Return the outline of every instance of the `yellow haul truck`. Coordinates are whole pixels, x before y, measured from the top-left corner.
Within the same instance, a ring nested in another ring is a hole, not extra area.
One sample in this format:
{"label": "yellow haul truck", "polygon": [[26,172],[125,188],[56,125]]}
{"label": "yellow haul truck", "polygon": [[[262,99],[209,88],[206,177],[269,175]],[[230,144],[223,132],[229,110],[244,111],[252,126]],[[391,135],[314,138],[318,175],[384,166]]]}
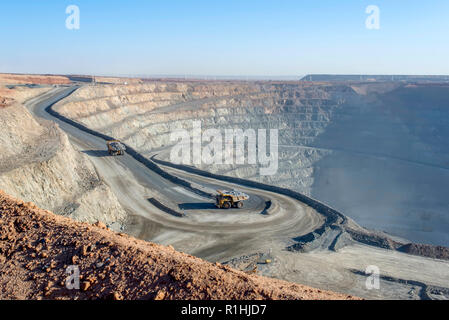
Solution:
{"label": "yellow haul truck", "polygon": [[242,192],[236,191],[229,191],[217,190],[218,194],[216,196],[216,206],[219,208],[225,209],[236,208],[242,208],[243,206],[243,201],[245,201],[249,199],[248,195]]}
{"label": "yellow haul truck", "polygon": [[125,153],[126,147],[121,143],[117,140],[113,140],[111,141],[107,141],[108,153],[111,155],[115,156],[120,155],[124,155]]}

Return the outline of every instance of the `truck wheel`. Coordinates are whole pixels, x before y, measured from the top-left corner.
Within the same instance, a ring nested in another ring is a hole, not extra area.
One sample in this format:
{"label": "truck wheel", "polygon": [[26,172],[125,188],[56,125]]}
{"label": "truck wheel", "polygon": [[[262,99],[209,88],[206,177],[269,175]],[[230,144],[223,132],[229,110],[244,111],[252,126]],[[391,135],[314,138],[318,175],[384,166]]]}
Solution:
{"label": "truck wheel", "polygon": [[241,209],[242,207],[243,209],[243,201],[242,203],[241,201],[237,203],[237,208]]}
{"label": "truck wheel", "polygon": [[230,209],[231,208],[231,204],[228,202],[224,202],[223,204],[223,208],[226,209]]}

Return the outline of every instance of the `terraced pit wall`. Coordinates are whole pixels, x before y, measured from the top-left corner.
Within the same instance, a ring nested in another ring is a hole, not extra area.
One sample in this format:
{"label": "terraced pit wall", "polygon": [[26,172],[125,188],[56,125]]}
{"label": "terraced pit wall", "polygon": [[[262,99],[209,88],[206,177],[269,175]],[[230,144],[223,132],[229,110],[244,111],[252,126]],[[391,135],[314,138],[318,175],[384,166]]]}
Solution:
{"label": "terraced pit wall", "polygon": [[98,132],[117,138],[147,158],[157,154],[159,159],[168,161],[171,145],[170,134],[177,129],[191,130],[193,120],[201,120],[202,129],[279,129],[279,169],[274,176],[260,176],[256,165],[198,165],[198,169],[221,175],[246,179],[293,190],[326,203],[349,216],[364,227],[380,230],[418,242],[449,245],[449,218],[446,213],[449,203],[444,191],[449,177],[449,153],[445,142],[449,136],[449,87],[433,85],[408,85],[400,83],[340,83],[238,82],[170,83],[157,82],[145,84],[122,86],[91,86],[82,88],[54,107],[59,113]]}
{"label": "terraced pit wall", "polygon": [[[175,183],[187,187],[193,191],[201,194],[201,190],[193,188],[190,183],[169,173],[156,164],[157,163],[203,176],[272,192],[289,196],[311,207],[321,214],[325,217],[325,222],[321,227],[314,231],[297,239],[297,244],[290,247],[289,250],[298,250],[307,251],[310,246],[316,247],[312,243],[317,240],[330,230],[338,230],[340,233],[337,237],[347,231],[354,235],[353,238],[367,244],[377,246],[381,243],[393,243],[388,237],[383,237],[378,235],[374,236],[361,228],[354,229],[348,228],[348,218],[343,214],[325,204],[305,195],[290,189],[278,187],[250,180],[211,173],[200,169],[189,166],[178,165],[152,157],[151,159],[145,157],[130,146],[125,144],[127,151],[132,157],[163,177]],[[52,105],[45,110],[55,117],[81,130],[105,140],[115,140],[115,137],[109,136],[91,129],[62,115],[53,109]],[[149,199],[149,201],[162,210],[179,217],[184,215],[166,206],[155,199]],[[396,249],[391,246],[388,247],[382,246],[388,249]],[[203,194],[201,195],[212,196],[211,194]]]}

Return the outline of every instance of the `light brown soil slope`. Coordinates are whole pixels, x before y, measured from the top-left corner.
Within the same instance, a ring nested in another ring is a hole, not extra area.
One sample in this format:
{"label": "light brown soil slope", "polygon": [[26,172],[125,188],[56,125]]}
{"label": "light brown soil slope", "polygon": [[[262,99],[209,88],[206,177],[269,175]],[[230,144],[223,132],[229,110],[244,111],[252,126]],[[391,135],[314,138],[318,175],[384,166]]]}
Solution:
{"label": "light brown soil slope", "polygon": [[2,108],[14,105],[16,103],[22,103],[52,89],[50,87],[38,88],[16,87],[14,88],[9,88],[0,84],[0,108]]}
{"label": "light brown soil slope", "polygon": [[23,105],[18,104],[5,108],[0,108],[0,144],[2,148],[0,155],[0,189],[11,195],[26,201],[32,201],[41,207],[72,218],[81,221],[94,223],[99,219],[118,230],[124,223],[127,215],[108,185],[101,178],[85,153],[80,152],[71,144],[67,135],[51,122],[38,122]]}
{"label": "light brown soil slope", "polygon": [[[77,222],[40,209],[31,203],[24,203],[13,198],[0,191],[0,299],[353,299],[352,297],[273,279],[243,273],[218,264],[212,264],[195,257],[175,251],[174,249],[139,240],[123,234],[115,234],[100,223],[93,225]],[[78,265],[81,277],[80,290],[69,290],[65,287],[66,269],[70,265]]]}

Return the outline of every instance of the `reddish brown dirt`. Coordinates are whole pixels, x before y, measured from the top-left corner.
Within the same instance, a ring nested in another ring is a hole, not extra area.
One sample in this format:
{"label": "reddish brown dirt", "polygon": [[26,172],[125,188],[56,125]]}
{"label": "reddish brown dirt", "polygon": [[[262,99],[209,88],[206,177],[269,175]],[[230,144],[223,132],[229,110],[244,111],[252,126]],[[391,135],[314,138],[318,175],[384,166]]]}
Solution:
{"label": "reddish brown dirt", "polygon": [[[0,191],[0,299],[355,299],[352,297],[287,282],[244,273],[219,264],[213,264],[183,253],[178,252],[171,248],[136,239],[124,234],[117,234],[108,229],[101,223],[94,225],[80,223],[38,208],[33,203],[24,203],[11,197]],[[77,265],[80,271],[80,290],[66,288],[66,268],[71,265]]]}
{"label": "reddish brown dirt", "polygon": [[63,76],[41,75],[32,75],[10,74],[0,74],[0,83],[9,84],[51,84],[49,85],[58,84],[69,84],[72,82],[68,78]]}

